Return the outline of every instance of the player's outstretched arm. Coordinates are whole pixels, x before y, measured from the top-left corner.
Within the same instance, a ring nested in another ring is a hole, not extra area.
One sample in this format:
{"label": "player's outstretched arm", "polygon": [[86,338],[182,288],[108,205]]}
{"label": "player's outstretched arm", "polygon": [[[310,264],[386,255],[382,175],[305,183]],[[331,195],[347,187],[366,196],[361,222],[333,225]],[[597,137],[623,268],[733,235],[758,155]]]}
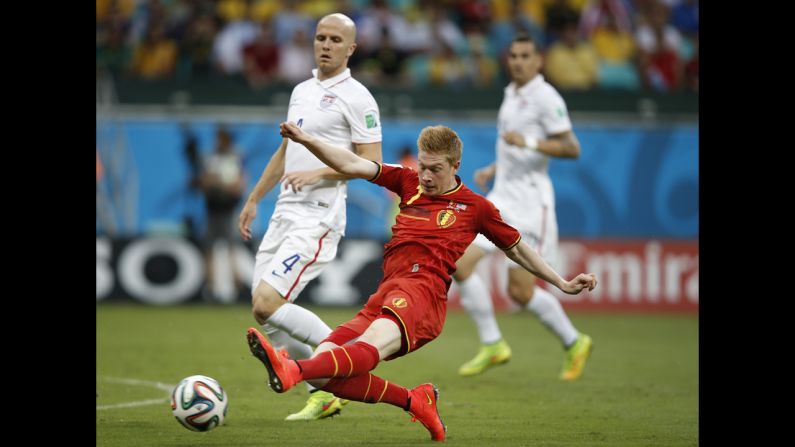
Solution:
{"label": "player's outstretched arm", "polygon": [[576,136],[573,131],[565,131],[559,134],[549,135],[547,139],[543,140],[523,135],[517,131],[501,133],[501,137],[509,144],[530,150],[538,151],[546,155],[553,157],[578,159],[580,155],[580,144]]}
{"label": "player's outstretched arm", "polygon": [[[342,174],[331,168],[324,167],[319,169],[306,171],[295,171],[284,175],[280,180],[284,183],[285,187],[290,187],[295,191],[301,191],[303,187],[315,184],[322,180],[348,180],[354,177]],[[382,161],[381,141],[374,143],[363,143],[361,144],[353,143],[357,154],[363,158],[381,163]]]}
{"label": "player's outstretched arm", "polygon": [[323,162],[330,167],[343,174],[354,177],[368,179],[372,178],[377,174],[378,168],[376,164],[369,160],[363,158],[345,149],[328,144],[304,132],[292,122],[285,122],[280,125],[281,135],[303,145]]}
{"label": "player's outstretched arm", "polygon": [[547,140],[538,142],[537,149],[538,151],[554,157],[575,159],[579,158],[581,150],[580,144],[576,136],[573,131],[566,131],[559,134],[550,135]]}
{"label": "player's outstretched arm", "polygon": [[512,248],[504,251],[508,257],[531,273],[540,278],[555,286],[567,294],[579,294],[583,289],[593,290],[597,283],[595,275],[582,273],[570,281],[566,281],[545,262],[541,256],[524,242],[521,242]]}

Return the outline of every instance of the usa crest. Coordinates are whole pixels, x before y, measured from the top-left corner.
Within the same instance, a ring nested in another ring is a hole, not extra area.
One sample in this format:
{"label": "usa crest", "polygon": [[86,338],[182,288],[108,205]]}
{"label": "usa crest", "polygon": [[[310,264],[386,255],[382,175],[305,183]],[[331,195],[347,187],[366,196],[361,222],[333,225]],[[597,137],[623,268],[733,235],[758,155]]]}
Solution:
{"label": "usa crest", "polygon": [[325,109],[329,107],[334,103],[337,98],[335,95],[329,94],[324,94],[319,104],[321,108]]}

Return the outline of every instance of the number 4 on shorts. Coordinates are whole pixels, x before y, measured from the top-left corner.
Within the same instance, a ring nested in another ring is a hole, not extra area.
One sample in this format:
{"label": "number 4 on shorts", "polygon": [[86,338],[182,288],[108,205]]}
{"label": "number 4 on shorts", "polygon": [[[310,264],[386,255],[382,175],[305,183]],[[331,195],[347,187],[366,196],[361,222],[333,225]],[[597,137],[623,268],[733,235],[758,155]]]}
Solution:
{"label": "number 4 on shorts", "polygon": [[283,260],[282,263],[285,267],[285,269],[283,273],[286,273],[292,270],[293,265],[299,261],[301,257],[297,254],[295,254]]}

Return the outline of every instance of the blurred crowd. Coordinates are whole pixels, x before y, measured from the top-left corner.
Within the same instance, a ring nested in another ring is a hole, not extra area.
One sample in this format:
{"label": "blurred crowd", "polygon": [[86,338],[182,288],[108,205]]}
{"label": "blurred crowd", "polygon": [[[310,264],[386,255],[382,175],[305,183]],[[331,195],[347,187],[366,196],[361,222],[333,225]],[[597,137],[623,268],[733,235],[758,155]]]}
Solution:
{"label": "blurred crowd", "polygon": [[349,64],[356,77],[368,86],[414,86],[445,85],[457,88],[497,87],[509,82],[502,63],[512,38],[520,31],[532,35],[544,56],[544,76],[561,90],[609,89],[698,92],[699,50],[699,0],[222,0],[96,0],[96,52],[97,76],[109,74],[117,78],[192,80],[202,78],[241,77],[255,90],[274,83],[294,84],[308,78],[314,65],[312,43],[316,21],[325,14],[342,11],[356,22],[358,47]]}

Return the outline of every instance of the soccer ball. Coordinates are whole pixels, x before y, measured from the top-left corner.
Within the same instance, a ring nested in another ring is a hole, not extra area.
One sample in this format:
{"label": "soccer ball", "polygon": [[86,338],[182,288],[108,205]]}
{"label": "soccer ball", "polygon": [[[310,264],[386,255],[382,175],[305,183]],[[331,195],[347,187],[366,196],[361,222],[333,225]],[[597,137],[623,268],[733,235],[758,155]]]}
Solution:
{"label": "soccer ball", "polygon": [[216,380],[202,375],[192,375],[179,382],[172,392],[171,399],[171,405],[172,411],[178,422],[191,431],[208,431],[223,423],[227,412],[228,402],[227,394]]}

